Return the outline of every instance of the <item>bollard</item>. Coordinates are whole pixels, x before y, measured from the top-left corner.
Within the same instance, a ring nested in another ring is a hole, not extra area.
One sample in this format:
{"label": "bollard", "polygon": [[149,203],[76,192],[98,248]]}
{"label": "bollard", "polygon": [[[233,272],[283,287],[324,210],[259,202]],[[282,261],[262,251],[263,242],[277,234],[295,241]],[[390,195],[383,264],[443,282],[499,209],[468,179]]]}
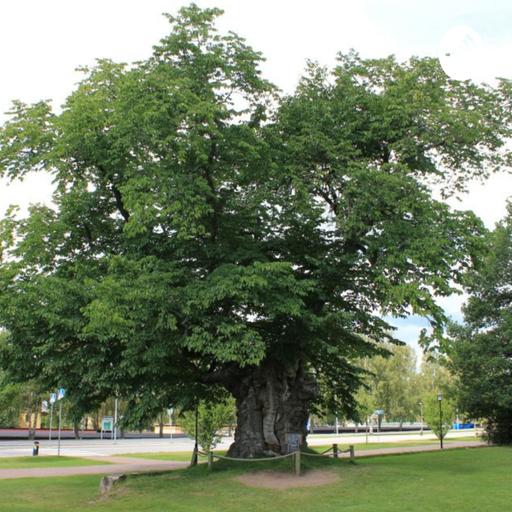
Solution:
{"label": "bollard", "polygon": [[209,451],[208,452],[208,456],[207,454],[208,460],[208,471],[212,471],[213,467],[213,454],[211,450]]}
{"label": "bollard", "polygon": [[32,456],[38,456],[39,454],[39,443],[38,441],[34,441],[33,445]]}
{"label": "bollard", "polygon": [[331,446],[333,446],[333,457],[337,459],[338,457],[338,444],[335,443]]}
{"label": "bollard", "polygon": [[300,457],[301,457],[300,451],[296,451],[294,456],[295,468],[295,474],[296,476],[300,476],[301,470],[301,461]]}
{"label": "bollard", "polygon": [[354,445],[350,445],[349,448],[350,455],[350,459],[353,460],[355,457]]}

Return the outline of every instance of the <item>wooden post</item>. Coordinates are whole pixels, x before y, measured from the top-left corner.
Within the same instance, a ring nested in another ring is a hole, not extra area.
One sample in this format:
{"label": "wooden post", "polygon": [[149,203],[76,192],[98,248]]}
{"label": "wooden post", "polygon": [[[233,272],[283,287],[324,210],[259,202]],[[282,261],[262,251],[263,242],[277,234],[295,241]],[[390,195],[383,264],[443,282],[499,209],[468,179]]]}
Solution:
{"label": "wooden post", "polygon": [[335,443],[331,446],[333,446],[333,457],[337,459],[338,457],[338,447],[337,443]]}
{"label": "wooden post", "polygon": [[209,451],[208,452],[208,470],[211,471],[212,471],[213,467],[213,454],[211,450]]}
{"label": "wooden post", "polygon": [[301,457],[300,451],[296,451],[294,456],[295,458],[295,474],[296,476],[300,476],[301,470],[301,462],[300,455]]}
{"label": "wooden post", "polygon": [[350,445],[349,447],[350,457],[351,460],[354,460],[355,456],[354,447],[354,445]]}

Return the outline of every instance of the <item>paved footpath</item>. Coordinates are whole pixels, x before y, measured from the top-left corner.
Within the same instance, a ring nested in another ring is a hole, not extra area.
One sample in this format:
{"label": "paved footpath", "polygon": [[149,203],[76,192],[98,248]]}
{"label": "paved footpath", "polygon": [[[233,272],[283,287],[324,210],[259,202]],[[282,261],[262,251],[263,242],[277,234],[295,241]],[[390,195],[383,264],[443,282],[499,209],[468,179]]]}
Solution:
{"label": "paved footpath", "polygon": [[[168,461],[162,461],[129,457],[102,456],[104,457],[83,457],[87,459],[111,463],[102,465],[38,468],[12,469],[0,469],[0,479],[9,479],[39,477],[51,477],[79,475],[98,475],[126,473],[141,473],[162,472],[185,468],[190,464],[188,462]],[[395,447],[356,451],[356,458],[381,455],[439,451],[439,444],[405,447]],[[485,447],[486,443],[479,441],[461,441],[447,443],[444,449]],[[343,454],[346,458],[349,454]]]}
{"label": "paved footpath", "polygon": [[9,479],[39,477],[55,477],[77,475],[98,475],[128,473],[144,473],[161,472],[185,468],[190,464],[187,462],[151,460],[147,459],[124,457],[113,457],[106,456],[102,457],[83,457],[92,460],[110,463],[100,465],[36,468],[0,469],[0,479]]}

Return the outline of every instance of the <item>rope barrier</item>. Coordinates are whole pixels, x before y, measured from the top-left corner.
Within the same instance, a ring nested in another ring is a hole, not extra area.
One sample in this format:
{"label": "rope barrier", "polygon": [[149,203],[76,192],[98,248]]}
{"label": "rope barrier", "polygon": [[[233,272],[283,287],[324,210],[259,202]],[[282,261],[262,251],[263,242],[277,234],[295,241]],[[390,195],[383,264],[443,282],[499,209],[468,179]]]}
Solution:
{"label": "rope barrier", "polygon": [[293,455],[298,452],[294,452],[292,453],[280,456],[269,457],[263,458],[236,458],[223,456],[212,453],[212,457],[224,460],[236,461],[249,462],[268,461],[272,461],[276,460],[283,459],[293,456]]}
{"label": "rope barrier", "polygon": [[300,453],[303,455],[307,456],[320,457],[325,457],[326,452],[322,453],[315,453],[305,452],[301,451]]}
{"label": "rope barrier", "polygon": [[320,453],[315,453],[305,452],[298,450],[288,454],[277,456],[261,458],[239,458],[224,456],[216,454],[212,451],[206,453],[199,450],[196,453],[200,455],[208,457],[208,468],[210,472],[213,468],[213,462],[214,458],[221,460],[240,462],[265,462],[285,459],[292,457],[296,475],[300,474],[301,467],[300,460],[301,455],[307,456],[320,457],[326,456],[329,452],[333,452],[331,457],[337,458],[340,453],[350,453],[350,458],[354,459],[354,448],[351,444],[348,450],[339,450],[337,444],[333,444],[333,446]]}

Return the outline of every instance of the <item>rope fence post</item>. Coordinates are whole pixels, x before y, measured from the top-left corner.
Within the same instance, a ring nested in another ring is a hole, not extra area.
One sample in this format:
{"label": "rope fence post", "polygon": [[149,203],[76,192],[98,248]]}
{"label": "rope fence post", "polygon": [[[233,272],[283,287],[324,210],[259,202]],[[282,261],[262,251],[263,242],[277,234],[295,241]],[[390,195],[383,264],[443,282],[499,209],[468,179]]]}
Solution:
{"label": "rope fence post", "polygon": [[210,449],[210,451],[208,451],[208,471],[211,472],[213,468],[213,453]]}
{"label": "rope fence post", "polygon": [[335,442],[332,446],[333,454],[333,456],[336,460],[338,457],[338,444],[336,443]]}
{"label": "rope fence post", "polygon": [[294,455],[294,459],[295,465],[294,463],[295,469],[295,474],[296,476],[300,476],[301,470],[301,453],[300,451],[296,451]]}
{"label": "rope fence post", "polygon": [[354,460],[355,456],[354,445],[350,445],[349,447],[350,459],[353,460]]}

